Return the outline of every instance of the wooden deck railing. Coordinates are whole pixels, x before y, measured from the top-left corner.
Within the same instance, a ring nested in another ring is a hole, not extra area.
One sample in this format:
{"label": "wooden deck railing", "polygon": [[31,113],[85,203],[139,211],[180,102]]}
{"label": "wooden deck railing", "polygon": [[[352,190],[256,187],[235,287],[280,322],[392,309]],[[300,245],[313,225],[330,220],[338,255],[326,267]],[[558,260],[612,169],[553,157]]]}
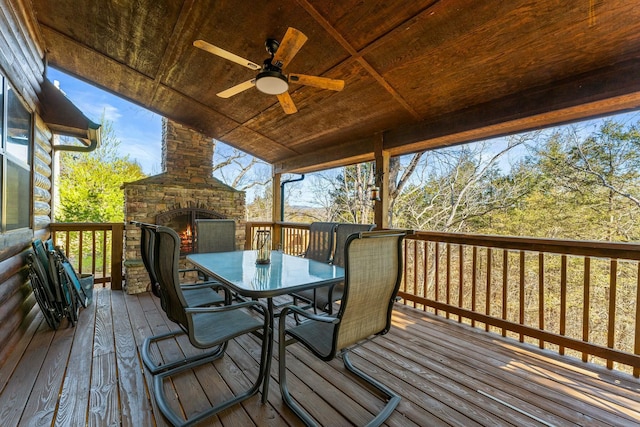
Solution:
{"label": "wooden deck railing", "polygon": [[[417,232],[405,239],[404,249],[405,267],[400,293],[401,303],[448,318],[563,354],[578,357],[584,361],[605,365],[609,368],[640,375],[640,245],[636,244],[524,238],[451,233]],[[302,254],[308,241],[308,223],[247,223],[247,249],[251,244],[253,232],[258,229],[270,229],[275,234],[274,245],[280,244],[285,253]]]}
{"label": "wooden deck railing", "polygon": [[305,251],[308,244],[309,232],[309,224],[301,223],[279,222],[275,223],[267,222],[248,222],[246,225],[246,232],[245,249],[251,249],[254,236],[256,231],[261,230],[271,230],[273,249],[279,249],[288,254],[295,255],[300,255]]}
{"label": "wooden deck railing", "polygon": [[405,272],[400,294],[404,303],[449,318],[544,348],[581,358],[586,361],[604,364],[609,368],[640,375],[640,245],[636,244],[539,239],[427,232],[419,232],[405,240]]}
{"label": "wooden deck railing", "polygon": [[124,223],[51,223],[52,237],[55,245],[62,247],[76,270],[80,274],[94,274],[94,283],[101,283],[104,288],[108,282],[112,289],[122,289],[123,255],[123,241]]}
{"label": "wooden deck railing", "polygon": [[[401,303],[527,343],[621,371],[640,375],[640,245],[636,244],[540,239],[448,233],[417,232],[405,240],[405,267],[400,295]],[[122,260],[123,224],[56,224],[50,225],[56,244],[63,247],[79,272],[94,274],[97,283],[111,283],[112,289],[120,289],[122,284]],[[256,230],[271,230],[273,247],[294,255],[303,254],[308,242],[308,224],[291,223],[253,222],[246,225],[246,248],[250,249]]]}

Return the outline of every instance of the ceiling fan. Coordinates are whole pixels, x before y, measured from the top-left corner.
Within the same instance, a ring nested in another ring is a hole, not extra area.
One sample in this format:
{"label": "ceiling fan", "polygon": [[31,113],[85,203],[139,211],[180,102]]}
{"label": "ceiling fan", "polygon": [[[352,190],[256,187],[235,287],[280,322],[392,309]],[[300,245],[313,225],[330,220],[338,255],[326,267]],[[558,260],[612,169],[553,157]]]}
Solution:
{"label": "ceiling fan", "polygon": [[321,77],[290,73],[285,75],[282,71],[289,63],[308,39],[303,33],[296,29],[289,27],[281,43],[274,39],[267,39],[265,43],[266,50],[270,54],[269,58],[265,59],[262,66],[211,44],[202,40],[193,41],[194,46],[233,62],[258,72],[256,77],[225,90],[216,94],[220,97],[228,98],[255,86],[260,91],[266,94],[277,96],[279,102],[286,114],[294,114],[297,109],[288,91],[290,82],[329,90],[340,91],[344,88],[344,81]]}

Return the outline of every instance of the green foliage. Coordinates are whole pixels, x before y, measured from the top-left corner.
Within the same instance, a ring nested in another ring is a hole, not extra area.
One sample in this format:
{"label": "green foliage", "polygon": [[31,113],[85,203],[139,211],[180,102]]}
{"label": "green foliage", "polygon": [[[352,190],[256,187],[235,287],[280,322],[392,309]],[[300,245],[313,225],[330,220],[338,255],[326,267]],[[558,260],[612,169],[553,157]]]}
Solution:
{"label": "green foliage", "polygon": [[124,193],[122,187],[123,183],[137,180],[146,177],[139,164],[135,162],[130,161],[128,156],[120,156],[117,151],[120,142],[115,135],[111,122],[107,121],[102,119],[102,143],[97,149],[89,153],[62,152],[60,157],[59,192],[59,201],[55,220],[61,222],[124,222]]}
{"label": "green foliage", "polygon": [[[534,132],[508,137],[505,148],[496,151],[494,142],[478,143],[421,153],[417,163],[392,161],[390,176],[399,181],[390,183],[392,191],[391,208],[391,226],[425,230],[588,240],[635,241],[640,240],[640,129],[638,124],[625,124],[606,119],[590,132],[586,127],[566,126],[543,132]],[[367,163],[346,167],[334,180],[325,180],[323,190],[330,195],[327,204],[328,220],[351,222],[366,222],[371,220],[372,205],[368,199],[366,189],[374,180],[372,165]],[[505,166],[503,162],[505,154],[516,148],[527,156],[515,164]],[[411,178],[401,171],[403,167],[419,176]]]}
{"label": "green foliage", "polygon": [[553,132],[544,139],[529,147],[531,155],[521,167],[511,171],[510,176],[514,181],[521,181],[523,176],[529,177],[529,190],[520,203],[493,215],[491,226],[482,231],[488,233],[588,240],[631,241],[640,239],[640,231],[637,220],[640,210],[640,136],[637,125],[626,126],[612,121],[605,121],[596,131],[589,133],[575,127],[562,128]]}

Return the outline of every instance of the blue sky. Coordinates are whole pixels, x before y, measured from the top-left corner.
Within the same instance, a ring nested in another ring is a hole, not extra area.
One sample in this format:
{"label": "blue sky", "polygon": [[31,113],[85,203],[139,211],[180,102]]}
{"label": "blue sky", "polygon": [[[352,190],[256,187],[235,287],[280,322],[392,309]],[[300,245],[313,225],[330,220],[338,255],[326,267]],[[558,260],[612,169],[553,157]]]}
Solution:
{"label": "blue sky", "polygon": [[112,122],[115,135],[121,142],[119,149],[121,155],[128,155],[130,159],[138,162],[146,174],[153,175],[161,173],[161,116],[75,78],[50,67],[47,71],[47,77],[52,81],[59,81],[60,87],[71,101],[92,121],[99,123],[104,112],[106,120]]}
{"label": "blue sky", "polygon": [[[60,87],[71,101],[89,118],[98,124],[103,114],[107,120],[111,122],[116,136],[121,142],[119,152],[122,156],[128,155],[130,160],[138,161],[146,175],[154,175],[161,172],[161,123],[162,117],[113,94],[102,90],[64,73],[50,67],[47,72],[51,81],[59,81]],[[308,191],[302,191],[314,180],[310,177],[302,183],[292,184],[287,190],[297,193],[296,198],[300,204],[315,204],[307,197],[312,197]],[[519,160],[524,153],[522,149],[506,155],[500,162],[502,170],[508,170],[513,162]],[[637,111],[616,116],[616,120],[622,122],[638,122],[640,115]],[[262,181],[270,172],[270,168],[262,164],[254,172],[257,181]],[[594,131],[602,122],[602,118],[581,123],[583,130]],[[227,182],[223,174],[233,176],[235,172],[232,168],[213,174]],[[227,153],[231,148],[219,142],[216,147],[216,157],[219,153]],[[497,138],[491,151],[498,150],[507,142],[504,138]],[[259,188],[252,188],[247,191],[248,201],[252,200]],[[326,175],[338,174],[338,170],[324,171]],[[495,144],[498,140],[502,143]]]}

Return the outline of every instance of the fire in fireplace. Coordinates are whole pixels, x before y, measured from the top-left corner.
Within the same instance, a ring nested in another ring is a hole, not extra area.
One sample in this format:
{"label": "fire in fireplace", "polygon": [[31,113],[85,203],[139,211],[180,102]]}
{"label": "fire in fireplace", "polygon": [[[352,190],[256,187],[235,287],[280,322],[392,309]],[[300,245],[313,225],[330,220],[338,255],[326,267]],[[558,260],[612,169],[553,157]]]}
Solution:
{"label": "fire in fireplace", "polygon": [[194,252],[194,242],[197,241],[195,222],[196,219],[224,219],[225,217],[214,211],[197,208],[185,208],[181,209],[176,209],[156,215],[156,224],[165,226],[171,228],[176,231],[179,236],[181,241],[180,250],[181,255],[185,255]]}

